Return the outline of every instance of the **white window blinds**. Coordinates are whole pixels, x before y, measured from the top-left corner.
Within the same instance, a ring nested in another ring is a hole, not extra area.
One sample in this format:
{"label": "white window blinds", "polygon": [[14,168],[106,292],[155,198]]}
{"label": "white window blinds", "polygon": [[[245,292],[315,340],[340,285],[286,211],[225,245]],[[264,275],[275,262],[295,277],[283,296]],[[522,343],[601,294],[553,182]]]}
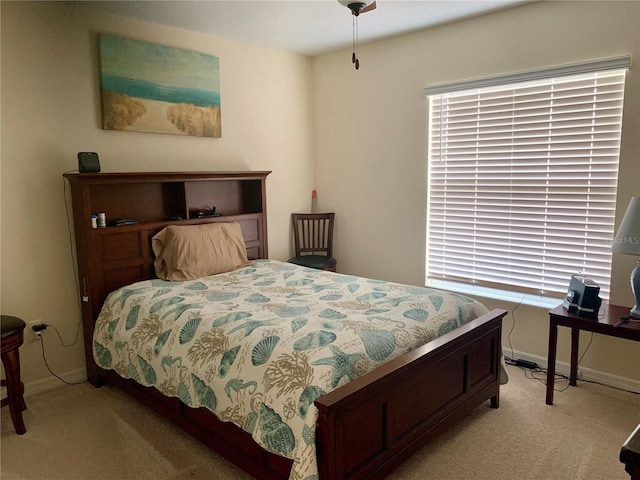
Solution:
{"label": "white window blinds", "polygon": [[427,274],[429,278],[446,279],[540,294],[565,293],[571,274],[582,273],[594,279],[601,287],[600,296],[608,298],[622,117],[625,68],[570,75],[506,84],[429,95],[430,122],[427,254]]}

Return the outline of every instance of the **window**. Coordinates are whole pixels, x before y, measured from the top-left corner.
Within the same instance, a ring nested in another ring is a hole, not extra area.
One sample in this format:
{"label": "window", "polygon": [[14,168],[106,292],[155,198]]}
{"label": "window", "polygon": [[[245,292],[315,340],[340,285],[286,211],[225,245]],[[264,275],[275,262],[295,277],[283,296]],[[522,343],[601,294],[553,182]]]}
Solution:
{"label": "window", "polygon": [[608,299],[610,276],[625,74],[630,57],[607,60],[491,79],[425,88],[429,101],[429,156],[427,246],[427,277],[547,296],[558,296],[565,293],[571,274],[583,273],[601,285],[600,296]]}

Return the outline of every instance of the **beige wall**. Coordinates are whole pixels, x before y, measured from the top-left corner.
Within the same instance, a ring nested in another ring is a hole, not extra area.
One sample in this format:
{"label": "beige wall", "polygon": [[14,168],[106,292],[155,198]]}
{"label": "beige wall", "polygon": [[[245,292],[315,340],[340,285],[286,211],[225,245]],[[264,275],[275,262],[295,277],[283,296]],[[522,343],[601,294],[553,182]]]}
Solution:
{"label": "beige wall", "polygon": [[[79,317],[63,192],[63,172],[77,168],[77,151],[97,151],[104,171],[239,170],[273,170],[267,181],[270,256],[285,261],[290,254],[290,212],[309,208],[313,179],[313,157],[311,99],[311,61],[308,57],[136,21],[93,15],[81,5],[54,2],[26,3],[1,2],[2,121],[1,142],[2,313],[20,316],[27,321],[41,319],[56,326],[67,343],[73,341]],[[222,139],[109,131],[100,129],[100,114],[97,45],[97,33],[108,33],[218,55],[221,69]],[[75,347],[62,348],[53,330],[45,331],[47,360],[55,372],[74,378],[85,374],[82,338]],[[43,363],[39,342],[27,342],[21,349],[23,380],[34,390],[56,384],[45,380],[51,378]]]}
{"label": "beige wall", "polygon": [[[267,181],[270,257],[282,260],[290,256],[289,213],[308,209],[310,189],[317,187],[320,208],[337,211],[336,246],[339,271],[419,285],[424,283],[426,144],[426,102],[421,91],[427,85],[626,54],[640,59],[640,2],[542,2],[361,46],[361,70],[355,73],[347,50],[310,58],[229,40],[116,17],[96,16],[78,3],[1,3],[1,199],[1,311],[31,320],[40,318],[57,326],[68,343],[73,339],[78,316],[61,173],[77,168],[76,151],[99,151],[103,171],[204,170],[257,169],[274,171]],[[221,67],[223,139],[215,139],[106,131],[100,129],[97,39],[99,31],[218,55]],[[636,186],[640,173],[640,95],[627,94],[621,156],[620,217],[630,196],[640,194]],[[596,336],[582,365],[616,375],[640,381],[640,350],[635,342]],[[515,313],[516,324],[509,339],[513,316],[505,319],[505,347],[545,357],[548,326],[546,310],[521,305]],[[85,372],[82,345],[62,349],[53,331],[46,331],[47,357],[53,369],[77,379]],[[21,347],[23,377],[32,391],[55,384],[44,367],[38,342]],[[628,276],[634,264],[631,258],[619,254],[614,259],[613,302],[631,304]],[[634,64],[627,78],[627,92],[640,92],[640,77]],[[568,360],[568,336],[561,332],[559,360]],[[485,299],[486,306],[513,309],[513,305]]]}
{"label": "beige wall", "polygon": [[[339,270],[355,274],[419,285],[423,284],[425,271],[427,103],[422,93],[424,86],[631,54],[633,64],[627,78],[619,183],[618,223],[631,196],[639,195],[640,161],[640,2],[587,1],[555,1],[534,3],[447,25],[359,46],[361,68],[356,73],[350,61],[350,49],[315,57],[313,64],[316,135],[316,185],[324,207],[336,211],[336,254]],[[581,366],[640,381],[640,345],[630,341],[595,335],[591,346]],[[515,314],[516,325],[509,339],[507,334],[515,321],[510,314],[504,321],[504,347],[520,351],[547,358],[548,310],[520,305]],[[612,284],[612,302],[632,305],[629,280],[634,258],[615,254]],[[566,332],[561,332],[558,355],[561,361],[569,361],[569,342]],[[499,307],[513,310],[516,305],[490,300],[482,300],[491,308]],[[582,348],[586,347],[591,334],[582,334]],[[366,29],[367,16],[360,18],[360,29]],[[370,15],[383,15],[381,7]]]}

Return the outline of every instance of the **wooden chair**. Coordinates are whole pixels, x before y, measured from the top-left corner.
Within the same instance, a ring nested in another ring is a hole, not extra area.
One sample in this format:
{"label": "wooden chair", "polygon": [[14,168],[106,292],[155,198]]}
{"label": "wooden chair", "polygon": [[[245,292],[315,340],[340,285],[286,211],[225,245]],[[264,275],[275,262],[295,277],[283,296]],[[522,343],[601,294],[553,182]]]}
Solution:
{"label": "wooden chair", "polygon": [[291,263],[311,268],[336,272],[337,260],[333,257],[333,230],[335,213],[316,213],[308,214],[294,213],[292,216],[294,235],[295,256],[287,260]]}
{"label": "wooden chair", "polygon": [[25,322],[19,318],[11,316],[2,315],[0,319],[1,331],[1,357],[5,372],[6,379],[0,381],[1,385],[7,387],[7,397],[2,399],[0,405],[2,407],[8,405],[10,410],[12,421],[17,434],[23,435],[26,431],[22,415],[22,411],[27,409],[24,400],[24,385],[20,378],[20,369],[19,348],[23,343],[23,332],[26,326]]}

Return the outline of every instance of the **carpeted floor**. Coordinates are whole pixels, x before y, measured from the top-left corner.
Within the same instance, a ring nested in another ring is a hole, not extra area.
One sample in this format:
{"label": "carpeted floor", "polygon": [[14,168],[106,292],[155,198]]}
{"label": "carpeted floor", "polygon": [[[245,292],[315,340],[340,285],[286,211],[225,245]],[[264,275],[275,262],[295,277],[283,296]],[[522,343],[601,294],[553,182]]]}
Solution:
{"label": "carpeted floor", "polygon": [[[538,381],[525,378],[524,370],[508,366],[510,382],[502,387],[500,409],[489,409],[488,403],[476,408],[453,428],[414,455],[388,478],[395,480],[463,480],[472,479],[513,480],[629,480],[618,458],[621,445],[640,421],[640,396],[585,382],[555,394],[553,407],[545,404],[545,386]],[[85,385],[65,386],[26,399],[28,408],[24,415],[27,433],[22,436],[15,435],[7,407],[2,409],[0,475],[3,480],[130,480],[184,480],[188,479],[243,480],[251,478],[123,393],[108,386],[98,389]]]}

